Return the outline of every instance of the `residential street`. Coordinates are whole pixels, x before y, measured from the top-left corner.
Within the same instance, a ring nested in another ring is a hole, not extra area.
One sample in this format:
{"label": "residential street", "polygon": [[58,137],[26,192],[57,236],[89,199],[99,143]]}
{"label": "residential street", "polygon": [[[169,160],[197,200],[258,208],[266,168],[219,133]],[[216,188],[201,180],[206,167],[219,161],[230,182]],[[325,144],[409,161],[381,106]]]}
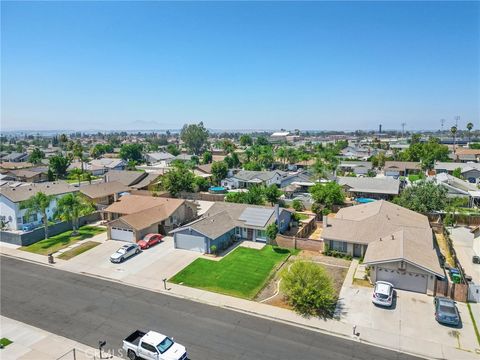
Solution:
{"label": "residential street", "polygon": [[69,338],[93,347],[97,346],[99,340],[107,340],[107,348],[114,350],[118,356],[124,338],[137,328],[157,330],[173,337],[188,348],[190,359],[381,359],[415,359],[410,356],[344,339],[227,310],[93,278],[74,274],[1,256],[1,314],[5,316]]}

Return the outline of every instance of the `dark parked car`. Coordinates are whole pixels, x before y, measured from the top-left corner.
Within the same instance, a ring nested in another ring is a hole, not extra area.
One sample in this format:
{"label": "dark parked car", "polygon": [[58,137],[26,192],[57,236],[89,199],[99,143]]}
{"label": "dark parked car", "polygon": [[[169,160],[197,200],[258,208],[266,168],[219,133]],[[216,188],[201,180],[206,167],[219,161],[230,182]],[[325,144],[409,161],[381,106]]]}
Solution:
{"label": "dark parked car", "polygon": [[460,317],[454,300],[448,298],[442,297],[435,297],[434,301],[435,307],[435,319],[440,323],[453,326],[460,326]]}

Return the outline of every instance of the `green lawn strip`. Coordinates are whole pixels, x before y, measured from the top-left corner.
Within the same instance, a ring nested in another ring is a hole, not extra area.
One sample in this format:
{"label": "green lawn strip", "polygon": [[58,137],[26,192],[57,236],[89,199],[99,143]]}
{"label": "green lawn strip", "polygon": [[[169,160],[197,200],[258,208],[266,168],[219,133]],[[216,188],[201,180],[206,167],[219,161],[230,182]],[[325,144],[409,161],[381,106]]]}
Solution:
{"label": "green lawn strip", "polygon": [[476,320],[473,314],[471,307],[469,303],[467,303],[467,305],[474,329],[476,335],[477,341],[480,347],[480,332],[476,322]]}
{"label": "green lawn strip", "polygon": [[239,247],[220,261],[209,260],[205,259],[197,259],[170,279],[171,282],[216,292],[248,299],[253,299],[258,292],[265,284],[271,272],[276,265],[288,257],[290,250],[266,246],[261,250]]}
{"label": "green lawn strip", "polygon": [[14,342],[12,341],[7,338],[2,338],[1,337],[0,342],[1,347],[5,347]]}
{"label": "green lawn strip", "polygon": [[78,234],[72,237],[71,238],[72,231],[70,230],[65,232],[48,238],[37,242],[31,245],[22,247],[19,249],[26,251],[42,255],[46,255],[57,251],[70,245],[80,240],[90,238],[107,230],[105,228],[90,226],[83,226],[78,230]]}
{"label": "green lawn strip", "polygon": [[58,256],[58,258],[64,260],[68,260],[89,250],[101,244],[98,242],[92,241],[88,241],[72,249],[65,252]]}

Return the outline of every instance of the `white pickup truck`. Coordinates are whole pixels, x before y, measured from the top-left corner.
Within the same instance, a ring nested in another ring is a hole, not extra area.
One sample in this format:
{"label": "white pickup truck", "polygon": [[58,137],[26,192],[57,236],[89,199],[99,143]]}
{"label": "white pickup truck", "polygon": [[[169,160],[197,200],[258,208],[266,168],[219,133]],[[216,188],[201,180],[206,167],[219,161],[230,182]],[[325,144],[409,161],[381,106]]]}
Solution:
{"label": "white pickup truck", "polygon": [[123,348],[127,353],[128,358],[131,360],[136,360],[138,357],[146,360],[187,360],[187,352],[185,347],[175,342],[170,338],[157,332],[149,331],[147,333],[137,330],[123,340]]}

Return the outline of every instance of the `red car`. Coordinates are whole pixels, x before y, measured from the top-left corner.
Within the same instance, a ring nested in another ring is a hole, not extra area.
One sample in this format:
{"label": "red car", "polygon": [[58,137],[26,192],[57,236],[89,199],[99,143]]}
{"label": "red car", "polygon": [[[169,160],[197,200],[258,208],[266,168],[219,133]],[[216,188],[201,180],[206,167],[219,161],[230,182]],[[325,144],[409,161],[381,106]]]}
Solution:
{"label": "red car", "polygon": [[138,241],[138,245],[139,245],[141,249],[147,249],[156,244],[161,242],[161,241],[163,237],[161,234],[149,234],[145,236],[143,240]]}

